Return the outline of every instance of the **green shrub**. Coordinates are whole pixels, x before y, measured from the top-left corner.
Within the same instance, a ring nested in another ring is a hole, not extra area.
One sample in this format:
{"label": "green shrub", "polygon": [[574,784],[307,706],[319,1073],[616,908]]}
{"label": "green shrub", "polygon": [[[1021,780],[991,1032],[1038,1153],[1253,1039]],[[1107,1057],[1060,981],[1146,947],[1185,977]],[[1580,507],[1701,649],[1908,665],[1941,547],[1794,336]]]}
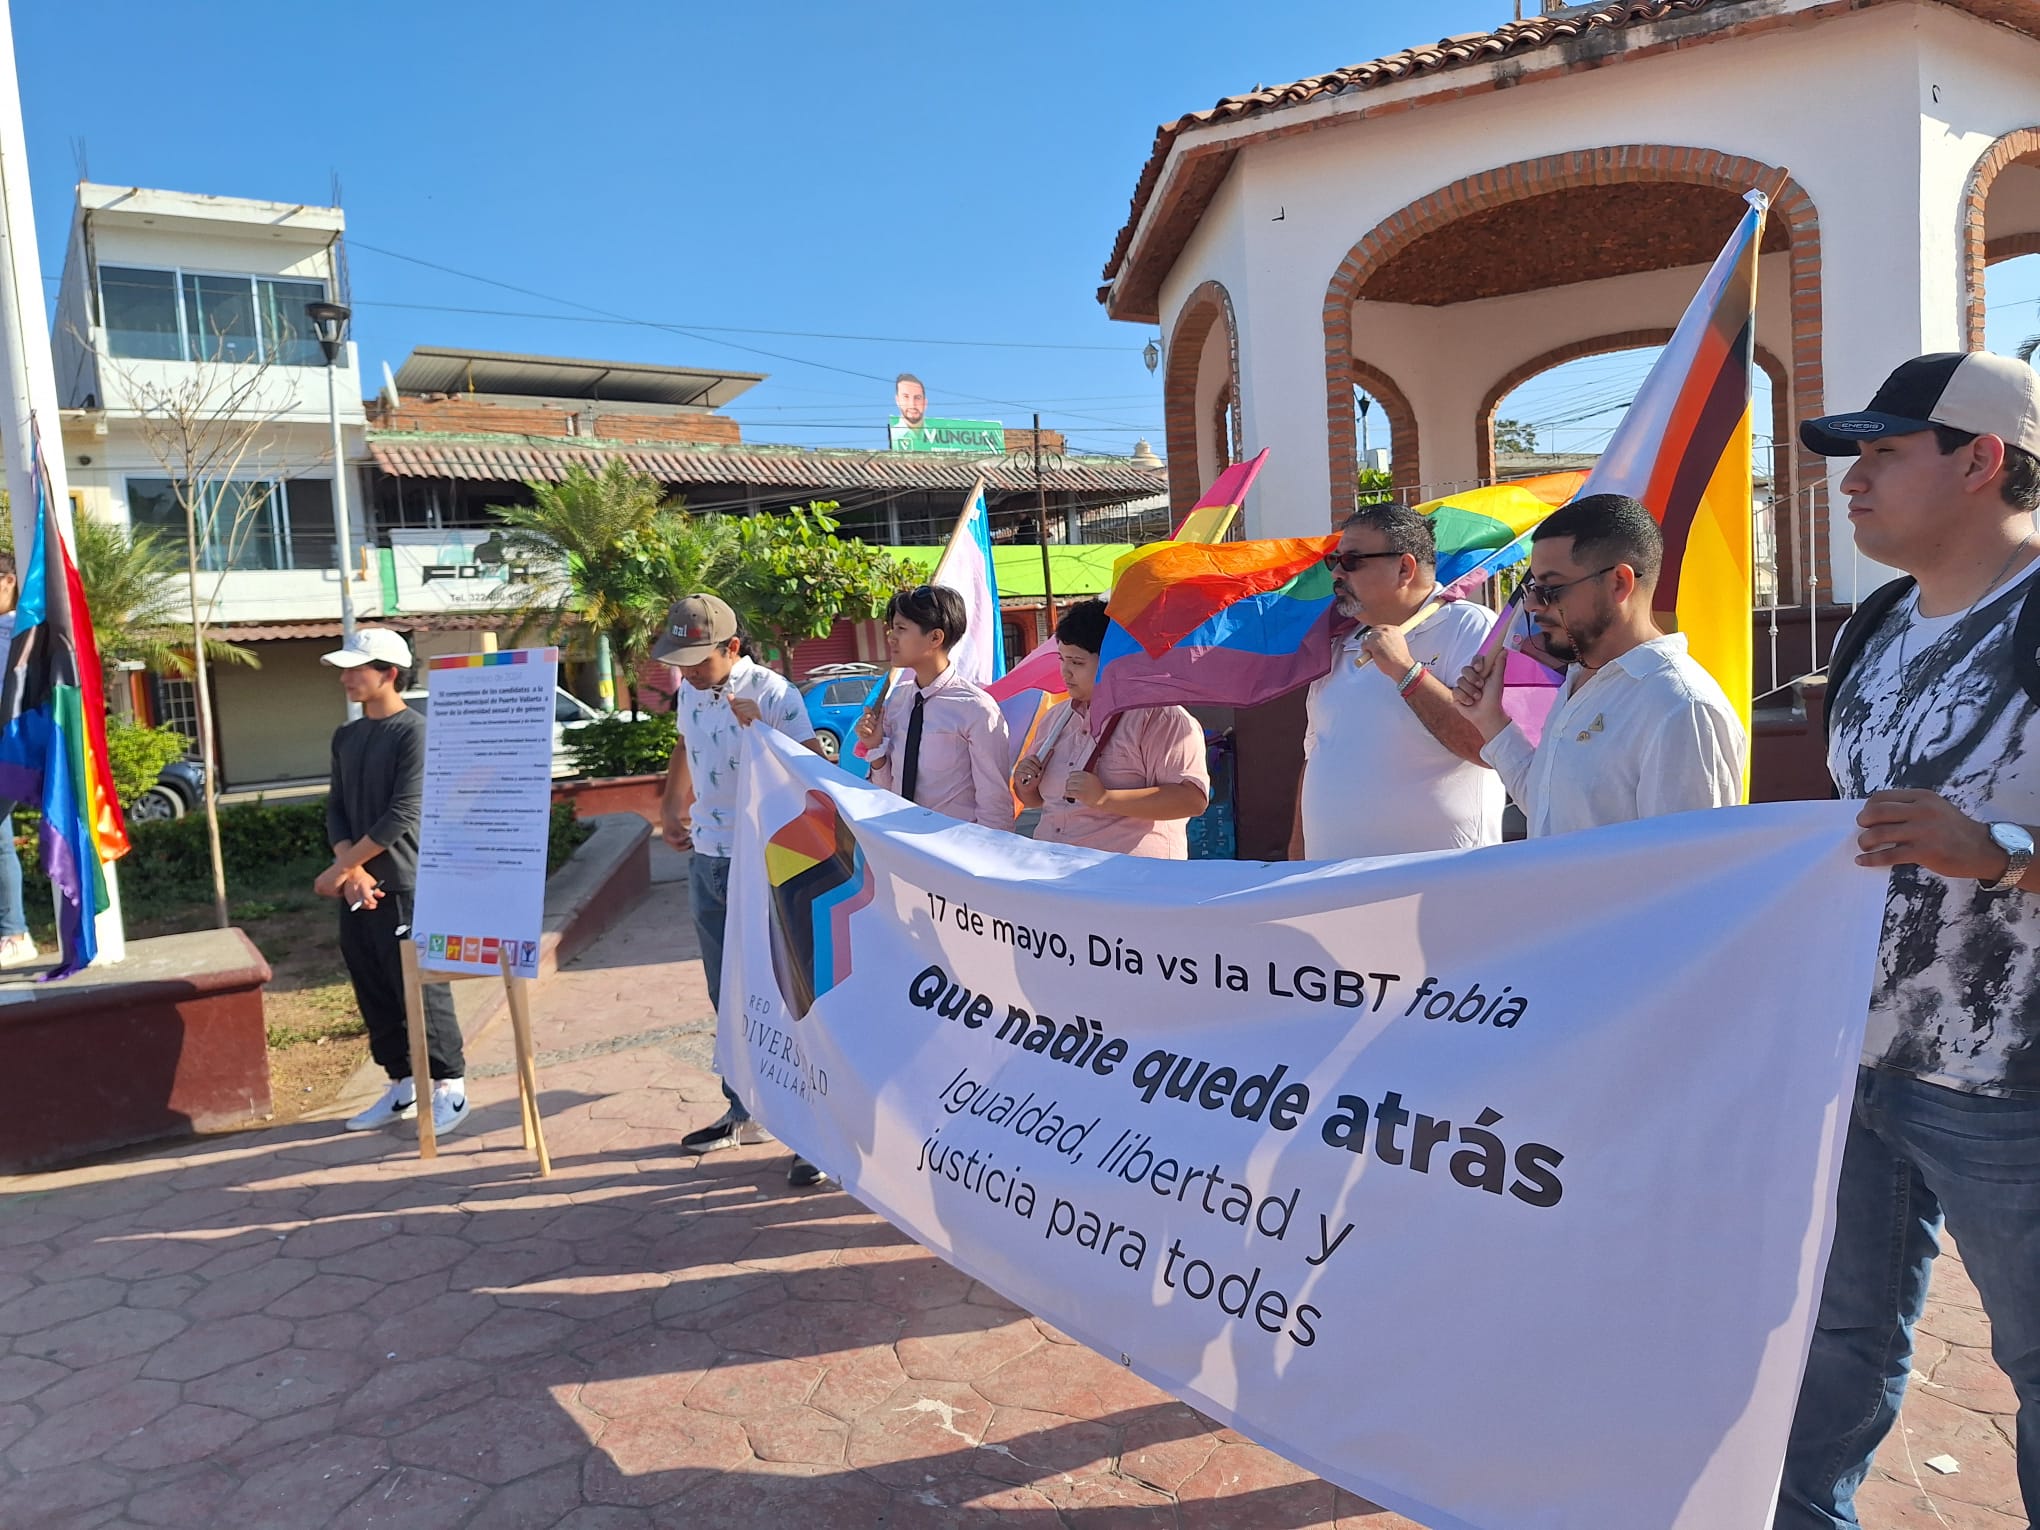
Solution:
{"label": "green shrub", "polygon": [[665,772],[676,742],[676,725],[672,713],[654,713],[636,719],[620,716],[603,717],[570,731],[567,742],[577,775],[601,778],[656,774]]}
{"label": "green shrub", "polygon": [[580,821],[576,815],[575,805],[571,802],[562,802],[551,805],[548,832],[547,873],[552,874],[561,868],[580,845],[592,835],[593,827]]}
{"label": "green shrub", "polygon": [[112,717],[107,720],[108,755],[117,795],[122,804],[130,803],[155,783],[164,767],[181,758],[189,751],[190,741],[185,735],[170,727],[149,727]]}

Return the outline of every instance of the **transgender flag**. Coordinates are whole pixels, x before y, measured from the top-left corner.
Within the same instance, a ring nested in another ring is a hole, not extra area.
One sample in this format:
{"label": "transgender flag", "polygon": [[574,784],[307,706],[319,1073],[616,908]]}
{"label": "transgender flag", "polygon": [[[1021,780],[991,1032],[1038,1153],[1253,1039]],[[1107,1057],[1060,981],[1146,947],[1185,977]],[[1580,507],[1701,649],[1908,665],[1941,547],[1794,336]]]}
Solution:
{"label": "transgender flag", "polygon": [[951,647],[948,655],[962,677],[984,687],[1005,673],[1002,625],[996,579],[992,561],[989,520],[981,478],[970,493],[929,583],[955,590],[964,600],[967,624],[963,639]]}
{"label": "transgender flag", "polygon": [[43,868],[58,894],[61,959],[51,977],[64,977],[88,965],[97,953],[95,917],[109,906],[104,863],[125,854],[128,844],[107,755],[102,671],[82,585],[62,535],[51,530],[48,480],[38,454],[35,475],[37,518],[32,550],[22,577],[4,689],[0,689],[0,798],[40,809],[39,851]]}
{"label": "transgender flag", "polygon": [[1663,527],[1664,559],[1654,604],[1673,615],[1693,657],[1721,686],[1749,729],[1752,700],[1752,376],[1758,258],[1768,203],[1762,192],[1747,193],[1748,210],[1722,251],[1580,493],[1619,493],[1641,501]]}

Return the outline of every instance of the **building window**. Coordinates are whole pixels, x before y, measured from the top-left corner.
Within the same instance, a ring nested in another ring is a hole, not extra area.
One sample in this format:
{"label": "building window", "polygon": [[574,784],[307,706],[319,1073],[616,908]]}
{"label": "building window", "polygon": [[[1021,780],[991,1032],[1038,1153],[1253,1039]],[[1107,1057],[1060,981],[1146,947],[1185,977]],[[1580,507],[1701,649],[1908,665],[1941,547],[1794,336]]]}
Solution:
{"label": "building window", "polygon": [[[213,486],[208,513],[200,529],[200,564],[203,571],[242,570],[324,570],[334,566],[335,545],[331,480],[320,479],[236,480]],[[174,482],[166,478],[129,478],[127,492],[130,526],[160,532],[176,549],[185,546],[185,519]]]}
{"label": "building window", "polygon": [[197,701],[195,686],[191,681],[157,675],[154,679],[157,725],[172,728],[191,741],[184,758],[195,759],[200,757]]}
{"label": "building window", "polygon": [[109,354],[119,358],[193,361],[270,362],[291,366],[321,366],[325,358],[305,314],[305,304],[326,298],[326,285],[319,281],[103,266],[99,268],[102,313]]}

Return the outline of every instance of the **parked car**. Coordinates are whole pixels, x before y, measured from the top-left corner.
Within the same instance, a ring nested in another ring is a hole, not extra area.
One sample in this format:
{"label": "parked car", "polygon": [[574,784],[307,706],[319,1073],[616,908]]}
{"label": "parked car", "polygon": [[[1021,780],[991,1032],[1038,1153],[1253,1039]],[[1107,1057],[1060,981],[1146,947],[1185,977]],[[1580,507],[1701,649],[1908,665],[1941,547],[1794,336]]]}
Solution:
{"label": "parked car", "polygon": [[204,768],[200,760],[180,759],[164,767],[155,784],[146,789],[124,807],[124,817],[133,822],[152,822],[174,820],[199,807],[204,796]]}
{"label": "parked car", "polygon": [[855,754],[854,727],[859,715],[876,700],[888,672],[883,667],[869,664],[839,664],[819,667],[798,684],[824,756],[858,778],[868,777],[868,764]]}
{"label": "parked car", "polygon": [[[606,716],[620,716],[636,719],[650,714],[621,712],[606,714],[562,688],[556,687],[552,750],[552,774],[557,777],[574,775],[574,765],[567,745],[573,731]],[[401,692],[406,704],[423,715],[427,713],[428,691],[421,687]]]}

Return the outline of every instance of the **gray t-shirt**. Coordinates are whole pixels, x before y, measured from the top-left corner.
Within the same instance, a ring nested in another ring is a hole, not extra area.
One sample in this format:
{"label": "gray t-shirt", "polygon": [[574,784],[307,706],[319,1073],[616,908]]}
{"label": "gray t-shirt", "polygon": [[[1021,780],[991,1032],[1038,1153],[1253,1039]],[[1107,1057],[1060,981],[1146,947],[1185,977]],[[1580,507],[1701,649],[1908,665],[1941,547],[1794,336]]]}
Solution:
{"label": "gray t-shirt", "polygon": [[386,849],[366,863],[363,869],[387,889],[409,891],[415,887],[424,760],[425,718],[408,707],[384,718],[364,717],[342,725],[333,735],[331,782],[326,813],[330,843],[368,837]]}
{"label": "gray t-shirt", "polygon": [[[1830,770],[1844,799],[1892,788],[1932,791],[1982,822],[2040,823],[2040,712],[2019,682],[2012,659],[2013,626],[2035,570],[1969,612],[1922,620],[1910,595],[1869,636],[1831,701]],[[1989,893],[1976,881],[1946,878],[1913,865],[1892,870],[1864,1056],[1865,1063],[1966,1092],[1995,1096],[2040,1096],[2040,897],[2017,890]]]}

